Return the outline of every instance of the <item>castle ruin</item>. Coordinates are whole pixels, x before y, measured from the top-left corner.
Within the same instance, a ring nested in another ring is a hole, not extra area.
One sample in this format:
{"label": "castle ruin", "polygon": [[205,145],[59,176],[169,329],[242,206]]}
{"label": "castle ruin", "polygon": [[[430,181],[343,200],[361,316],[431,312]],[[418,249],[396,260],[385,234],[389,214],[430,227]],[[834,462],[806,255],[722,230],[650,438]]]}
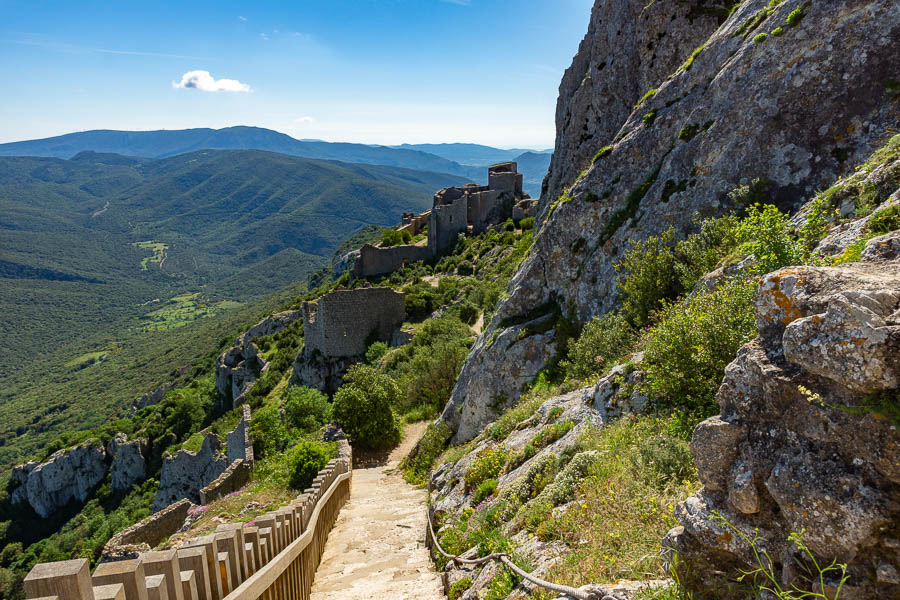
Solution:
{"label": "castle ruin", "polygon": [[315,388],[330,394],[334,393],[342,382],[343,374],[350,365],[361,360],[367,349],[367,344],[375,341],[390,342],[394,332],[400,328],[405,317],[405,298],[403,294],[386,287],[375,287],[350,290],[337,290],[323,296],[314,302],[305,302],[302,307],[304,323],[304,348],[295,361],[292,382]]}
{"label": "castle ruin", "polygon": [[389,274],[414,262],[431,259],[455,244],[459,234],[475,235],[485,232],[490,226],[501,224],[513,216],[515,205],[529,196],[523,192],[523,175],[517,172],[517,162],[505,162],[488,167],[488,186],[471,183],[461,187],[444,188],[435,194],[432,209],[419,215],[404,213],[399,231],[408,231],[413,236],[420,235],[427,224],[427,244],[422,243],[384,247],[378,245],[366,244],[361,248],[351,275],[356,278]]}

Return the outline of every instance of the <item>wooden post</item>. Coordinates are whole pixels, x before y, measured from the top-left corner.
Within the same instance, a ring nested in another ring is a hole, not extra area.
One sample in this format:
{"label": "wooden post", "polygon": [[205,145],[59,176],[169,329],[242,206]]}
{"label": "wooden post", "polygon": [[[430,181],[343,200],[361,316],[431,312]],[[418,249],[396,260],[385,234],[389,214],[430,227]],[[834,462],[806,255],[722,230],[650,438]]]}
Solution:
{"label": "wooden post", "polygon": [[102,563],[95,569],[92,579],[94,585],[103,585],[121,583],[124,587],[126,600],[148,600],[143,564],[139,558],[125,561]]}
{"label": "wooden post", "polygon": [[185,546],[186,548],[197,547],[204,549],[206,565],[207,565],[207,575],[213,600],[221,600],[226,595],[221,585],[220,570],[218,563],[218,552],[215,540],[214,535],[207,535],[196,539]]}
{"label": "wooden post", "polygon": [[251,544],[254,563],[254,571],[255,571],[262,567],[265,562],[263,559],[260,549],[260,541],[258,527],[254,526],[244,527],[244,535],[245,543]]}
{"label": "wooden post", "polygon": [[34,566],[24,580],[25,597],[33,599],[50,596],[56,596],[61,600],[94,600],[88,561],[85,558],[65,561],[38,564]]}
{"label": "wooden post", "polygon": [[238,545],[236,534],[234,530],[228,530],[224,531],[217,531],[215,536],[220,557],[224,554],[227,558],[229,568],[230,572],[229,577],[229,589],[234,590],[242,581],[242,570],[240,556],[242,549]]}
{"label": "wooden post", "polygon": [[180,569],[183,574],[193,572],[196,590],[193,600],[214,600],[210,585],[209,576],[209,572],[206,560],[206,550],[201,547],[195,547],[191,548],[182,548],[177,551]]}
{"label": "wooden post", "polygon": [[95,600],[125,600],[125,595],[124,586],[121,584],[112,584],[108,585],[96,586],[93,589]]}
{"label": "wooden post", "polygon": [[245,540],[244,539],[243,525],[239,523],[220,524],[215,531],[225,533],[231,532],[234,536],[234,544],[236,549],[237,561],[237,566],[236,573],[240,584],[250,576],[246,566],[244,547]]}
{"label": "wooden post", "polygon": [[142,553],[141,558],[144,568],[145,574],[149,576],[161,575],[165,576],[165,581],[167,596],[168,600],[184,600],[180,578],[180,568],[178,563],[177,552],[174,550],[158,551]]}
{"label": "wooden post", "polygon": [[220,579],[223,593],[225,597],[233,591],[232,583],[233,581],[232,576],[231,563],[227,552],[221,551],[217,553],[218,575]]}
{"label": "wooden post", "polygon": [[198,595],[198,591],[196,583],[196,575],[194,571],[190,570],[191,571],[182,571],[179,573],[180,583],[182,590],[182,597],[186,600],[199,600]]}
{"label": "wooden post", "polygon": [[145,578],[148,598],[150,600],[169,600],[168,597],[166,579],[165,575],[150,575]]}
{"label": "wooden post", "polygon": [[[256,525],[259,530],[260,536],[266,539],[269,553],[268,560],[271,560],[279,551],[278,542],[275,536],[276,530],[275,526],[276,522],[274,516],[270,513],[266,513],[256,519]],[[268,530],[268,537],[265,537],[266,530]]]}

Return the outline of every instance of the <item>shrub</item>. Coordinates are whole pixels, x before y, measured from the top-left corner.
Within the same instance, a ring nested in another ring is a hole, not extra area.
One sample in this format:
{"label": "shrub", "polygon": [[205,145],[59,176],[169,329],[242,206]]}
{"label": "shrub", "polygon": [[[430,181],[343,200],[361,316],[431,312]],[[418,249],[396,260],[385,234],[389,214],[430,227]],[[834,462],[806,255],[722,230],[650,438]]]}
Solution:
{"label": "shrub", "polygon": [[502,473],[509,457],[509,451],[501,446],[499,447],[490,447],[481,451],[470,466],[465,475],[465,488],[470,491],[478,487],[484,480],[495,478]]}
{"label": "shrub", "polygon": [[301,386],[293,386],[285,396],[284,405],[285,417],[290,425],[306,432],[313,431],[326,424],[331,420],[332,412],[332,407],[326,396],[317,390]]}
{"label": "shrub", "polygon": [[480,311],[478,307],[467,299],[460,307],[460,320],[465,323],[471,325],[477,321]]}
{"label": "shrub", "polygon": [[574,379],[586,379],[592,375],[604,372],[630,351],[637,337],[635,332],[620,312],[611,312],[595,318],[585,326],[577,339],[569,343],[567,358],[559,363],[565,370],[568,377]]}
{"label": "shrub", "polygon": [[291,448],[285,455],[285,460],[289,467],[290,474],[288,483],[293,490],[303,490],[309,487],[317,474],[329,461],[329,451],[320,443],[315,442],[301,441]]}
{"label": "shrub", "polygon": [[264,457],[284,450],[288,442],[288,436],[276,404],[269,404],[256,410],[251,419],[250,428],[250,434],[253,441],[255,456]]}
{"label": "shrub", "polygon": [[783,27],[778,27],[771,31],[771,35],[775,37],[779,37],[779,36],[783,35],[784,31]]}
{"label": "shrub", "polygon": [[457,274],[464,276],[472,275],[474,271],[474,266],[470,260],[463,260],[458,264],[457,269]]}
{"label": "shrub", "polygon": [[671,226],[668,230],[657,236],[651,236],[645,240],[636,242],[626,251],[622,260],[614,266],[618,274],[618,284],[623,296],[622,309],[631,324],[638,328],[648,323],[651,314],[660,308],[662,301],[676,297],[682,289],[675,268],[675,257],[672,249],[675,243],[675,230]]}
{"label": "shrub", "polygon": [[735,278],[727,281],[712,292],[702,292],[688,299],[666,305],[660,314],[658,323],[647,332],[643,343],[645,380],[641,385],[642,390],[660,407],[680,407],[704,417],[714,414],[719,410],[714,400],[726,366],[734,357],[738,349],[756,335],[756,330],[752,299],[756,284],[754,280]]}
{"label": "shrub", "polygon": [[522,230],[529,230],[533,229],[534,221],[534,217],[526,217],[519,222],[519,226],[520,226]]}
{"label": "shrub", "polygon": [[715,219],[711,218],[700,220],[696,214],[694,220],[695,224],[699,224],[699,232],[689,236],[676,244],[676,257],[678,261],[676,268],[683,289],[688,290],[693,289],[700,277],[714,269],[721,259],[733,250],[738,244],[735,231],[738,220],[735,215],[728,215]]}
{"label": "shrub", "polygon": [[657,93],[658,89],[656,88],[650,88],[644,95],[636,104],[634,107],[635,109],[648,100],[653,97]]}
{"label": "shrub", "polygon": [[753,254],[756,260],[755,267],[759,273],[767,273],[785,266],[803,264],[807,255],[802,246],[792,237],[789,217],[773,205],[754,204],[748,208],[747,214],[737,225],[736,236],[740,244],[739,250],[745,254]]}
{"label": "shrub", "polygon": [[389,447],[399,442],[401,435],[399,425],[392,408],[400,400],[400,389],[392,378],[368,366],[359,364],[351,367],[345,376],[344,383],[335,395],[333,411],[334,419],[353,443],[366,448],[380,449]]}
{"label": "shrub", "polygon": [[494,494],[498,485],[497,479],[490,478],[481,482],[476,489],[473,495],[473,504],[477,505],[487,498]]}
{"label": "shrub", "polygon": [[655,120],[656,116],[656,109],[649,111],[643,115],[642,120],[645,127],[651,126]]}
{"label": "shrub", "polygon": [[365,358],[367,363],[373,366],[377,366],[377,365],[389,350],[388,344],[379,341],[371,344],[366,351]]}
{"label": "shrub", "polygon": [[768,34],[764,32],[762,32],[753,37],[753,42],[755,43],[759,43],[763,42],[768,38]]}
{"label": "shrub", "polygon": [[381,243],[382,247],[389,247],[404,244],[404,238],[401,232],[395,229],[389,229],[391,228],[383,230]]}
{"label": "shrub", "polygon": [[805,15],[802,7],[798,7],[798,8],[791,12],[786,19],[786,25],[790,27],[796,26],[802,19]]}

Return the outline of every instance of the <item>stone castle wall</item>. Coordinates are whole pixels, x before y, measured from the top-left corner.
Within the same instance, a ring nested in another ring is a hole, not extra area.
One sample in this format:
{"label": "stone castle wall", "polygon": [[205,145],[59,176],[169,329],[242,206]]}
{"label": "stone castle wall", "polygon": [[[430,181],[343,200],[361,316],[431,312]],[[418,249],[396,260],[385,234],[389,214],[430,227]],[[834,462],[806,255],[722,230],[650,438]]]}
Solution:
{"label": "stone castle wall", "polygon": [[440,251],[455,244],[459,233],[466,232],[468,223],[468,203],[462,199],[462,194],[458,200],[449,204],[435,205],[431,213],[428,232],[428,247],[432,255],[436,255]]}
{"label": "stone castle wall", "polygon": [[394,246],[386,248],[377,247],[367,243],[360,250],[360,254],[352,273],[354,278],[377,276],[391,273],[402,268],[407,264],[428,259],[432,256],[427,246],[405,245]]}
{"label": "stone castle wall", "polygon": [[390,341],[392,333],[401,325],[405,316],[405,304],[404,295],[386,287],[349,290],[338,290],[325,295],[316,302],[304,303],[303,309],[306,351],[318,352],[327,357],[346,357],[363,355],[366,350],[366,340],[376,330],[378,339],[386,342]]}
{"label": "stone castle wall", "polygon": [[207,486],[200,490],[200,504],[206,505],[228,494],[239,490],[248,482],[252,468],[251,464],[241,459],[237,459],[215,480]]}

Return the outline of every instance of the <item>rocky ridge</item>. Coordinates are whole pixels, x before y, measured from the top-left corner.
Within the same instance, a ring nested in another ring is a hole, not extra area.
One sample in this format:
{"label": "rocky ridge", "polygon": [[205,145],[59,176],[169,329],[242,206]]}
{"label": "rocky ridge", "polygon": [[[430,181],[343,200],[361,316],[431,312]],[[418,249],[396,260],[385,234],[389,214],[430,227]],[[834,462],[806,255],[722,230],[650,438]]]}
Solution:
{"label": "rocky ridge", "polygon": [[[620,120],[624,99],[606,113],[607,98],[633,98],[634,72],[651,79],[654,72],[641,66],[647,52],[629,55],[619,71],[598,68],[612,52],[607,39],[610,31],[631,31],[633,18],[614,0],[596,0],[590,29],[561,90],[573,96],[560,98],[560,106],[571,113],[556,148],[582,148],[576,153],[562,152],[555,166],[567,155],[568,172],[585,169],[563,195],[543,197],[532,251],[513,279],[490,324],[472,350],[441,420],[455,430],[455,443],[472,439],[493,417],[517,399],[522,385],[553,356],[553,331],[543,327],[541,344],[532,343],[536,320],[557,309],[583,322],[617,305],[614,264],[630,239],[642,239],[674,226],[681,236],[689,232],[693,213],[711,216],[736,208],[728,192],[755,179],[754,193],[784,208],[795,208],[875,147],[897,121],[897,98],[886,89],[900,50],[900,6],[888,0],[837,0],[808,6],[797,0],[770,4],[764,0],[745,1],[668,76],[648,85],[646,98]],[[649,4],[640,20],[659,27],[639,35],[667,39],[698,34],[691,27],[669,31],[658,16],[673,14],[675,1]],[[617,133],[605,139],[590,139],[590,152],[583,147],[577,125],[592,117],[611,121]],[[573,86],[572,81],[590,63],[591,86]],[[566,177],[553,165],[547,190],[559,187]],[[576,162],[593,151],[597,160]],[[781,27],[779,36],[767,33]]]}
{"label": "rocky ridge", "polygon": [[[834,267],[789,267],[764,276],[754,299],[760,336],[742,349],[728,368],[717,398],[722,412],[697,426],[690,444],[704,489],[677,506],[675,514],[681,525],[670,531],[663,545],[679,553],[684,576],[703,579],[705,573],[757,567],[750,541],[759,536],[755,546],[767,550],[775,577],[787,587],[796,581],[809,561],[788,538],[788,534],[803,532],[803,541],[823,566],[833,559],[847,564],[850,577],[841,591],[841,598],[886,598],[900,595],[900,437],[896,415],[897,391],[900,384],[900,231],[869,240],[860,262]],[[840,580],[831,572],[825,582],[836,590]]]}

